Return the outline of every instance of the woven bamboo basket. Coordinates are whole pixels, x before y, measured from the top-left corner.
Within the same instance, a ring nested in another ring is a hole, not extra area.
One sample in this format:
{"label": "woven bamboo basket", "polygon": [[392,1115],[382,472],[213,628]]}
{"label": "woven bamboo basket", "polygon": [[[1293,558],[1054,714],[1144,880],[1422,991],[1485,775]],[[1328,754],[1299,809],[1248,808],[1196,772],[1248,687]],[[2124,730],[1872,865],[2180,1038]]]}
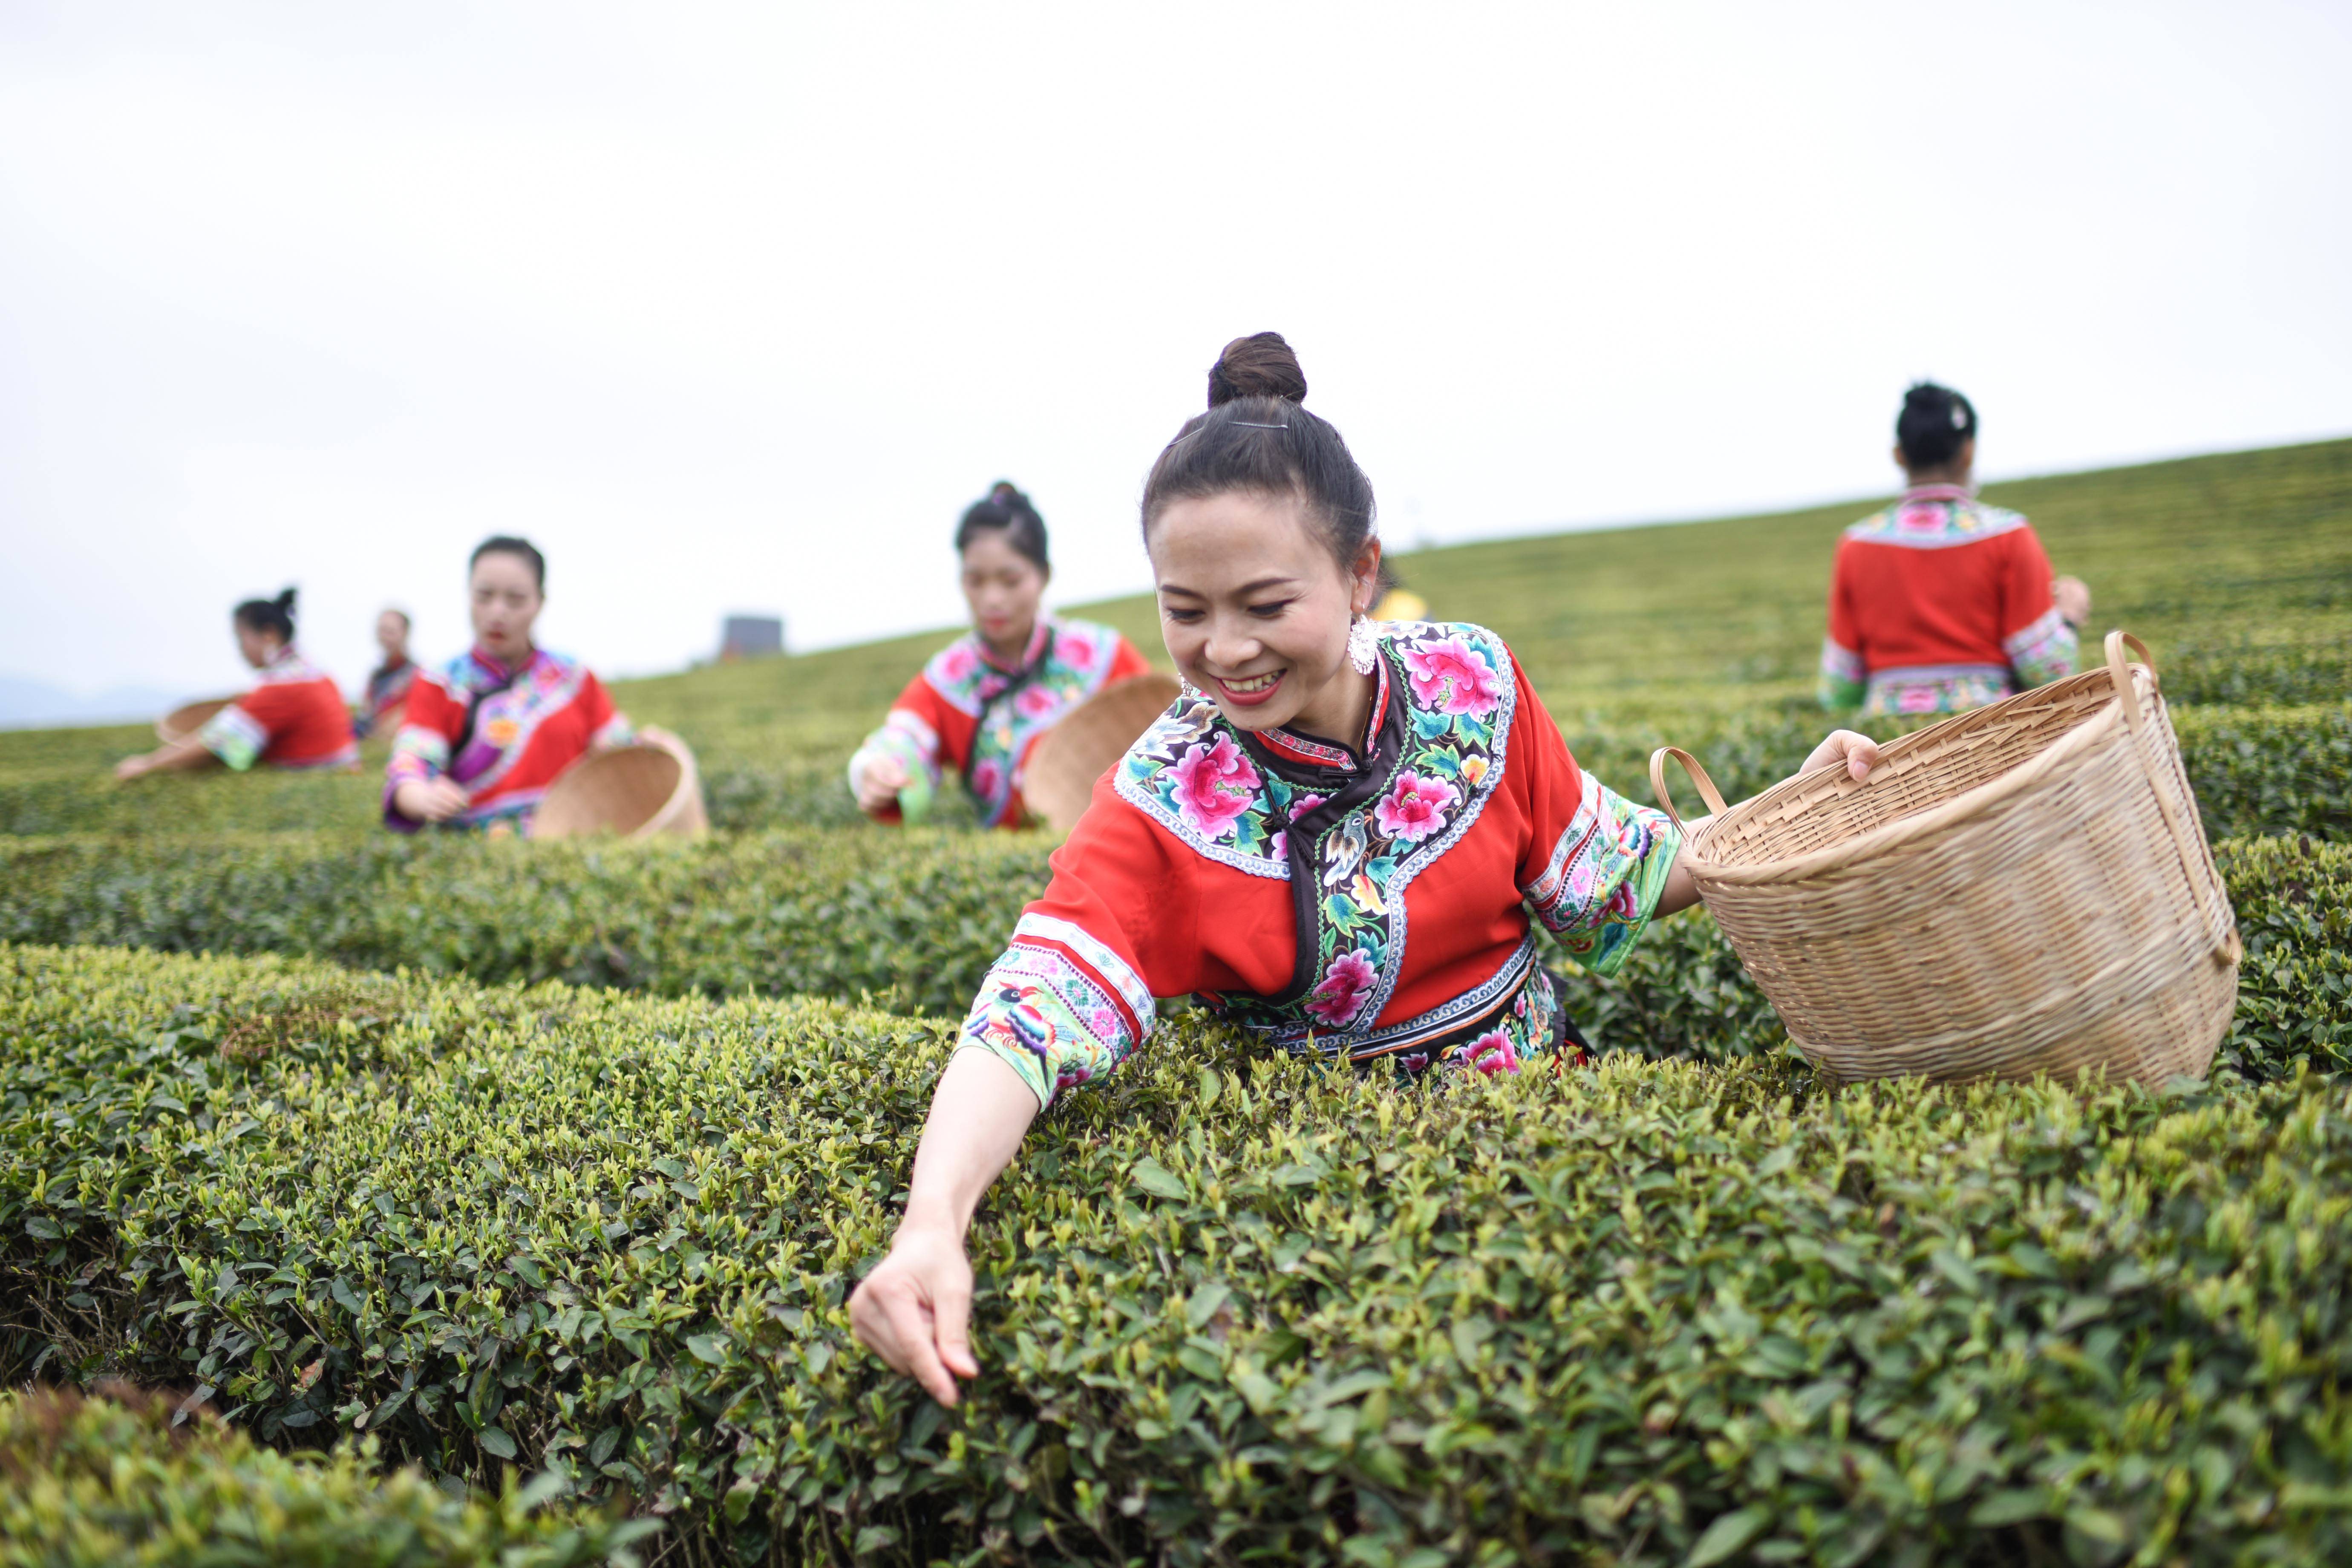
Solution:
{"label": "woven bamboo basket", "polygon": [[1802,1053],[1831,1081],[1909,1075],[1949,1080],[2105,1074],[2153,1085],[2177,1075],[2202,1076],[2232,1016],[2241,945],[2145,646],[2119,631],[2107,637],[2105,665],[1955,717],[1886,745],[1867,780],[1855,782],[1842,765],[1801,775],[1729,808],[1698,763],[1680,749],[1664,747],[1651,759],[1653,789],[1670,813],[1663,763],[1678,760],[1715,815],[1690,831],[1683,856],[1706,903]]}
{"label": "woven bamboo basket", "polygon": [[1036,742],[1028,757],[1021,784],[1024,804],[1057,831],[1068,832],[1087,808],[1096,782],[1175,700],[1181,688],[1173,677],[1149,671],[1108,685],[1072,710]]}
{"label": "woven bamboo basket", "polygon": [[635,841],[663,836],[697,837],[709,830],[696,762],[688,747],[671,735],[648,735],[635,743],[585,755],[565,770],[549,788],[533,817],[530,836],[536,839],[558,839],[608,832]]}
{"label": "woven bamboo basket", "polygon": [[193,701],[181,705],[156,721],[154,728],[159,741],[168,745],[194,734],[220,711],[236,701],[237,698],[231,696]]}

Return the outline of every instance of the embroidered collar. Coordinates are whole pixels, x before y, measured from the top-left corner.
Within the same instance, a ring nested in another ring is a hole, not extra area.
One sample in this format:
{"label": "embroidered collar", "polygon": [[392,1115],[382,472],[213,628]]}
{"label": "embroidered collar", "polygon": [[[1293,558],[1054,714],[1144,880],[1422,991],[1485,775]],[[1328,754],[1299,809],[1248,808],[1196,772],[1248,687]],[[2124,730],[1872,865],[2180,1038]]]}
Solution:
{"label": "embroidered collar", "polygon": [[1390,706],[1391,682],[1386,657],[1375,661],[1375,690],[1360,747],[1356,750],[1286,727],[1274,727],[1253,732],[1264,760],[1278,769],[1286,764],[1352,773],[1360,770],[1374,750]]}
{"label": "embroidered collar", "polygon": [[1899,499],[1899,504],[1973,500],[1976,493],[1976,486],[1938,483],[1913,487],[1906,489]]}
{"label": "embroidered collar", "polygon": [[1037,617],[1032,635],[1018,664],[1008,664],[999,657],[976,629],[971,634],[973,644],[981,658],[989,666],[1008,675],[1017,675],[1034,668],[1045,653],[1052,633],[1052,618],[1041,613]]}

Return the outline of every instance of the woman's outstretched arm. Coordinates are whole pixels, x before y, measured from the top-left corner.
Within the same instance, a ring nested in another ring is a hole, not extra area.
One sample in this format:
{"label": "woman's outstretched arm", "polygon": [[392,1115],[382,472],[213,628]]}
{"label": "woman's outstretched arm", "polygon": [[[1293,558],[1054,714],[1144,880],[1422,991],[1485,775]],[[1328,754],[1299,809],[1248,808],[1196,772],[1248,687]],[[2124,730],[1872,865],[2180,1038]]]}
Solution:
{"label": "woman's outstretched arm", "polygon": [[915,1159],[907,1208],[888,1255],[859,1286],[849,1302],[853,1327],[859,1340],[893,1368],[914,1378],[944,1406],[958,1403],[957,1379],[979,1374],[967,1335],[973,1279],[963,1237],[982,1194],[1010,1161],[1040,1108],[1036,1095],[1009,1065],[985,1049],[965,1049],[957,1051],[937,1087]]}

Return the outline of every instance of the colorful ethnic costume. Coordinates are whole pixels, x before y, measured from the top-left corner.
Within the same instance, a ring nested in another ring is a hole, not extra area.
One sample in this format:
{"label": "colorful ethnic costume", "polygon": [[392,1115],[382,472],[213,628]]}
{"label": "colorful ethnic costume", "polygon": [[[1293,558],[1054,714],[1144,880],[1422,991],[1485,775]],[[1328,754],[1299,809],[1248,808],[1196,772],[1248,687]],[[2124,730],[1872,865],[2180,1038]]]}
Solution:
{"label": "colorful ethnic costume", "polygon": [[[1111,682],[1148,671],[1144,656],[1117,630],[1096,623],[1042,616],[1019,667],[1001,663],[976,633],[968,633],[932,658],[895,701],[882,726],[868,736],[848,766],[853,792],[868,760],[883,755],[899,758],[911,778],[926,779],[936,789],[943,764],[957,769],[986,826],[1019,827],[1026,821],[1020,786],[1031,748],[1072,708]],[[901,815],[895,803],[876,815],[878,820],[896,823]]]}
{"label": "colorful ethnic costume", "polygon": [[383,820],[397,831],[414,831],[423,824],[399,813],[394,799],[401,784],[446,775],[467,790],[470,803],[446,826],[526,831],[539,803],[554,779],[586,752],[630,741],[632,730],[595,675],[575,660],[539,649],[511,670],[479,647],[438,669],[421,672],[413,684],[387,770]]}
{"label": "colorful ethnic costume", "polygon": [[1614,973],[1651,919],[1676,856],[1681,834],[1662,813],[1624,801],[1580,769],[1506,645],[1491,632],[1468,624],[1416,622],[1381,626],[1369,730],[1355,748],[1281,729],[1247,732],[1230,725],[1210,699],[1187,691],[1097,785],[1090,807],[1055,856],[1046,893],[1028,906],[964,1023],[963,1047],[989,1049],[1017,1070],[1040,1100],[1111,1070],[1151,1032],[1156,997],[1191,994],[1210,1011],[1293,1053],[1416,1077],[1435,1068],[1513,1072],[1535,1055],[1573,1041],[1550,976],[1538,964],[1530,913],[1588,970]]}
{"label": "colorful ethnic costume", "polygon": [[258,762],[289,769],[321,769],[356,766],[359,757],[350,713],[333,679],[288,645],[260,671],[256,687],[219,711],[196,732],[199,742],[233,770],[245,771]]}
{"label": "colorful ethnic costume", "polygon": [[368,679],[365,700],[353,725],[361,736],[370,735],[394,716],[406,700],[419,667],[404,657],[394,662],[388,662],[373,671]]}
{"label": "colorful ethnic costume", "polygon": [[2054,607],[2049,559],[2024,515],[1978,502],[1963,486],[1934,485],[1910,489],[1895,505],[1847,528],[1836,554],[1819,686],[1825,707],[1861,706],[1865,716],[1962,711],[2074,672],[2078,635]]}

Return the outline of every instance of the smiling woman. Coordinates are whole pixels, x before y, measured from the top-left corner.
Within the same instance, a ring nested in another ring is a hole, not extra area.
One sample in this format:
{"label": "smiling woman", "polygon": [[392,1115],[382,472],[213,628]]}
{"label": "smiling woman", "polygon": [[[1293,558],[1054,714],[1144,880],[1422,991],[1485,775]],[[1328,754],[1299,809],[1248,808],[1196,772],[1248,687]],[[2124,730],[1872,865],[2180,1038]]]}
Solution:
{"label": "smiling woman", "polygon": [[[1229,344],[1210,374],[1210,410],[1188,422],[1157,460],[1144,488],[1142,521],[1169,648],[1189,688],[1106,775],[983,984],[935,1096],[893,1251],[857,1290],[852,1318],[864,1342],[950,1404],[956,1377],[975,1374],[965,1330],[972,1280],[961,1237],[980,1196],[1055,1095],[1115,1069],[1153,1031],[1155,998],[1190,994],[1210,1012],[1293,1054],[1412,1081],[1465,1073],[1507,1074],[1583,1046],[1537,954],[1531,922],[1540,920],[1574,960],[1600,975],[1618,970],[1654,917],[1695,901],[1675,826],[1580,770],[1511,652],[1491,630],[1464,623],[1369,623],[1381,558],[1371,488],[1335,428],[1304,408],[1306,379],[1281,337],[1266,332]],[[1841,731],[1807,761],[1866,773],[1875,748]]]}

